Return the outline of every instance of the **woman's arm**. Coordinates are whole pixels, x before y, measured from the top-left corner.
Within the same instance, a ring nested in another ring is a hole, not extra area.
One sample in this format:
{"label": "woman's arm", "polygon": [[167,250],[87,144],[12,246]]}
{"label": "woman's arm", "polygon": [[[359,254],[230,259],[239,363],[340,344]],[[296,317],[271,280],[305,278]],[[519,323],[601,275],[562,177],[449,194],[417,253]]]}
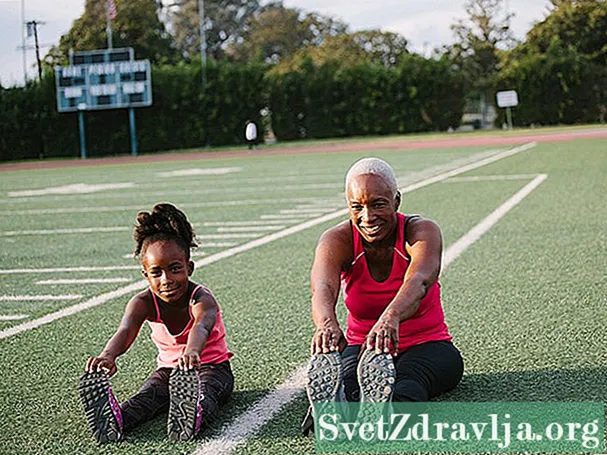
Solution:
{"label": "woman's arm", "polygon": [[413,316],[418,310],[420,302],[425,296],[430,288],[438,279],[441,267],[442,251],[442,237],[439,227],[432,221],[421,218],[414,218],[407,224],[407,251],[411,259],[404,278],[403,284],[367,337],[366,343],[369,350],[375,348],[376,352],[397,352],[399,338],[399,324]]}
{"label": "woman's arm", "polygon": [[96,357],[90,357],[87,362],[85,370],[91,373],[107,370],[108,375],[112,376],[116,373],[117,367],[115,362],[116,358],[128,350],[136,338],[141,328],[149,313],[149,306],[145,298],[139,294],[131,299],[127,305],[118,329],[110,339],[101,353]]}
{"label": "woman's arm", "polygon": [[343,223],[329,230],[322,235],[317,246],[311,273],[312,309],[312,316],[316,329],[311,345],[312,354],[326,353],[337,350],[342,350],[345,346],[345,338],[337,320],[335,309],[340,289],[340,275],[348,258],[351,254],[351,239],[348,244],[349,223]]}
{"label": "woman's arm", "polygon": [[204,288],[200,288],[194,296],[195,302],[191,303],[191,312],[194,320],[183,356],[179,360],[178,367],[183,370],[188,370],[200,367],[200,356],[215,324],[219,307],[213,295]]}

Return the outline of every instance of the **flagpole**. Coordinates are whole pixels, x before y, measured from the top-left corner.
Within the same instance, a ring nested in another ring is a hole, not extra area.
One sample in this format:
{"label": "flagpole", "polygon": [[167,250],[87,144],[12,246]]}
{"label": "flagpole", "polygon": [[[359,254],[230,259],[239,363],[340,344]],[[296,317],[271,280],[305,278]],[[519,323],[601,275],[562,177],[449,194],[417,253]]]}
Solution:
{"label": "flagpole", "polygon": [[110,0],[106,0],[106,29],[108,45],[108,49],[112,49],[113,47],[112,27],[111,23],[110,4]]}

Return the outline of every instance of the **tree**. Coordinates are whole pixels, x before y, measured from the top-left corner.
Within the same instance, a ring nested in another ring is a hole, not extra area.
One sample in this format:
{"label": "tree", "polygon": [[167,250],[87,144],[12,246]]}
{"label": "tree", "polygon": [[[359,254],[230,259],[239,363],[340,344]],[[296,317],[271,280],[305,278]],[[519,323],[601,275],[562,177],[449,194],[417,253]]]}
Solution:
{"label": "tree", "polygon": [[526,41],[504,55],[500,77],[501,85],[517,89],[524,101],[517,110],[519,123],[566,123],[604,121],[607,110],[607,5],[604,1],[590,0],[552,0],[553,8],[545,19],[537,24],[528,32]]}
{"label": "tree", "polygon": [[355,66],[362,63],[366,63],[390,67],[398,66],[405,56],[409,53],[407,49],[407,40],[399,34],[377,30],[364,30],[351,33],[346,33],[327,37],[319,46],[308,46],[299,50],[291,57],[284,60],[279,66],[278,71],[287,71],[297,68],[304,59],[309,58],[317,68],[330,61],[335,61],[342,68]]}
{"label": "tree", "polygon": [[[148,59],[154,63],[174,62],[176,54],[172,44],[172,40],[158,16],[158,3],[154,0],[115,0],[117,11],[116,19],[112,22],[113,44],[114,48],[125,47],[133,47],[136,59]],[[107,47],[106,19],[106,0],[86,0],[84,13],[80,18],[76,19],[68,33],[62,36],[58,46],[52,48],[45,58],[46,64],[50,66],[67,63],[70,50],[77,51],[103,49]]]}
{"label": "tree", "polygon": [[[221,60],[225,55],[225,49],[231,43],[238,41],[245,29],[248,19],[256,12],[260,10],[260,4],[258,0],[205,0],[204,4],[205,30],[205,38],[207,46],[207,55],[217,61]],[[198,0],[181,0],[181,6],[175,12],[170,14],[169,19],[176,44],[183,58],[190,60],[196,59],[200,52],[200,41]]]}
{"label": "tree", "polygon": [[517,57],[527,52],[538,52],[545,53],[550,46],[553,39],[557,37],[564,43],[573,46],[581,54],[590,58],[598,63],[607,64],[607,5],[606,1],[588,0],[552,0],[554,8],[544,20],[538,23],[528,32],[526,42],[513,53],[513,57]]}
{"label": "tree", "polygon": [[250,18],[242,38],[233,44],[228,51],[232,59],[245,62],[260,62],[276,64],[293,55],[298,51],[304,48],[322,45],[330,37],[339,36],[347,31],[347,26],[340,21],[315,13],[304,13],[297,9],[284,7],[281,3],[269,4],[256,15]]}
{"label": "tree", "polygon": [[494,79],[500,68],[500,56],[503,51],[512,47],[516,42],[510,28],[510,24],[513,14],[506,11],[503,6],[504,0],[468,0],[464,7],[468,16],[466,20],[459,20],[451,27],[455,34],[457,41],[448,51],[451,57],[460,68],[467,84],[467,90],[474,96],[479,94],[481,103],[481,111],[484,119],[486,117],[488,100],[492,99]]}

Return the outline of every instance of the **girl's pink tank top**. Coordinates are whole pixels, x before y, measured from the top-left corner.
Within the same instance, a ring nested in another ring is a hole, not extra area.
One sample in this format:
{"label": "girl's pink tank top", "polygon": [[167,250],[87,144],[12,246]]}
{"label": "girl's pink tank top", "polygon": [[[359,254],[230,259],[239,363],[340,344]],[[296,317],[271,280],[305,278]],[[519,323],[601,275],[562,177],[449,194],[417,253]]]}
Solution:
{"label": "girl's pink tank top", "polygon": [[[385,281],[377,282],[370,274],[360,234],[351,223],[354,251],[354,259],[349,270],[341,273],[341,283],[344,301],[348,311],[346,337],[348,344],[353,345],[363,344],[368,333],[395,296],[403,284],[405,273],[411,260],[405,252],[405,216],[397,212],[397,232],[391,273]],[[413,346],[432,341],[448,341],[452,339],[444,320],[444,315],[440,295],[440,286],[438,281],[431,286],[426,295],[421,301],[418,309],[412,317],[400,323],[398,353],[402,352]]]}
{"label": "girl's pink tank top", "polygon": [[[158,368],[162,368],[167,367],[172,368],[177,366],[179,359],[183,356],[194,319],[191,312],[191,306],[188,304],[188,309],[190,318],[186,326],[181,333],[174,335],[170,333],[166,325],[160,317],[160,313],[157,301],[156,295],[150,290],[155,305],[156,317],[154,321],[148,321],[151,328],[151,337],[158,350],[157,362]],[[201,364],[217,364],[231,359],[233,355],[228,349],[226,341],[226,331],[222,319],[220,310],[218,309],[216,320],[200,357]],[[199,288],[203,288],[212,295],[211,290],[199,284],[193,291],[190,297],[190,302]]]}

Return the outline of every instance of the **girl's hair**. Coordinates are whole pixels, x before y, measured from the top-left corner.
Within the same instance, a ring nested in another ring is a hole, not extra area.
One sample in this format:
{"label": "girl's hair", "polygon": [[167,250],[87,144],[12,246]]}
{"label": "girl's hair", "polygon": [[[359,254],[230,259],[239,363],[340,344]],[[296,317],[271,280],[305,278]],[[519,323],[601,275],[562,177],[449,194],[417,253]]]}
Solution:
{"label": "girl's hair", "polygon": [[159,203],[154,206],[151,213],[143,211],[138,213],[137,218],[137,223],[134,230],[134,239],[136,243],[135,256],[139,257],[144,253],[148,245],[157,241],[173,240],[186,254],[189,261],[190,255],[190,248],[198,246],[194,241],[195,237],[192,226],[183,212],[171,204],[165,203]]}

